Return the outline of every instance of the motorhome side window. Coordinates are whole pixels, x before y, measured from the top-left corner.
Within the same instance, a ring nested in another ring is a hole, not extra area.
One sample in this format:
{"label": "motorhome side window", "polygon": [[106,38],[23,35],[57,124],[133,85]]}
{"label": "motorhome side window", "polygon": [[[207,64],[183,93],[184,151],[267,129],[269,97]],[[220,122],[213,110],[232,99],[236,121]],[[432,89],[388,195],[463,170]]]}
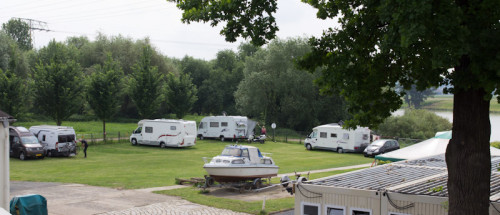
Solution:
{"label": "motorhome side window", "polygon": [[176,130],[176,126],[170,126],[170,130]]}
{"label": "motorhome side window", "polygon": [[219,127],[219,122],[210,122],[210,127]]}
{"label": "motorhome side window", "polygon": [[343,135],[343,139],[348,140],[349,138],[349,134],[348,133],[344,133]]}
{"label": "motorhome side window", "polygon": [[363,134],[363,140],[368,140],[368,134]]}
{"label": "motorhome side window", "polygon": [[145,127],[145,132],[148,133],[153,133],[153,127]]}
{"label": "motorhome side window", "polygon": [[337,138],[337,134],[335,133],[331,133],[331,138]]}
{"label": "motorhome side window", "polygon": [[320,132],[320,138],[327,138],[327,132]]}
{"label": "motorhome side window", "polygon": [[42,141],[45,141],[46,139],[46,135],[43,135]]}
{"label": "motorhome side window", "polygon": [[351,215],[371,215],[371,212],[369,210],[357,209],[352,209],[351,211]]}
{"label": "motorhome side window", "polygon": [[204,127],[204,123],[202,122],[200,122],[199,127],[199,129],[203,129]]}
{"label": "motorhome side window", "polygon": [[228,123],[226,122],[221,122],[221,127],[227,127],[228,125]]}

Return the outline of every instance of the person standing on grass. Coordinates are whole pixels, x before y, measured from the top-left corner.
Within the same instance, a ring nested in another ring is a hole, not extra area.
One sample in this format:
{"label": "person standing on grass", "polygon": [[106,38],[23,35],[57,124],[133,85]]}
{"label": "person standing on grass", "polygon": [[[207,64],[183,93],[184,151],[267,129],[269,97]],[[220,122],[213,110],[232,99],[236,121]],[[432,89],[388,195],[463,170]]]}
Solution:
{"label": "person standing on grass", "polygon": [[88,144],[86,140],[82,139],[81,142],[83,147],[84,157],[85,159],[87,156],[87,152]]}

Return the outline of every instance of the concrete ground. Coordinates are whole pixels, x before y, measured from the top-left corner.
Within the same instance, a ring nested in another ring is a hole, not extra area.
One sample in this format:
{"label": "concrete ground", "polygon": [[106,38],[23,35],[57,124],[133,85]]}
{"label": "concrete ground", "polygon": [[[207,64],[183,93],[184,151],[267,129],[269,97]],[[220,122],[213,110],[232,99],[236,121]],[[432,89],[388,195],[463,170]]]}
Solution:
{"label": "concrete ground", "polygon": [[[99,214],[114,215],[143,214],[147,215],[162,214],[205,214],[222,215],[245,214],[222,209],[214,208],[189,202],[178,197],[157,194],[151,193],[155,191],[173,189],[184,187],[183,185],[179,185],[132,190],[126,190],[92,186],[79,184],[72,184],[45,182],[32,182],[10,181],[10,197],[29,194],[39,194],[45,197],[48,203],[48,211],[50,215],[78,215]],[[246,201],[252,201],[266,199],[290,197],[290,195],[279,186],[274,188],[256,193],[252,192],[246,192],[240,193],[230,189],[213,190],[209,195]],[[369,167],[371,164],[364,164],[353,166],[312,171],[310,173],[349,169],[364,167]],[[276,214],[283,215],[293,214],[293,210],[282,212]],[[294,175],[294,173],[279,174],[278,177],[285,175]],[[308,172],[301,172],[302,176],[306,176]]]}
{"label": "concrete ground", "polygon": [[[77,215],[100,214],[118,215],[133,214],[225,214],[229,215],[236,214],[245,214],[226,210],[195,204],[177,197],[163,195],[151,193],[148,189],[142,190],[121,190],[77,184],[50,183],[42,182],[25,182],[11,181],[11,198],[18,195],[35,194],[39,194],[45,197],[48,203],[48,211],[50,215]],[[172,186],[168,188],[179,188],[179,186]],[[166,190],[165,186],[162,190]]]}

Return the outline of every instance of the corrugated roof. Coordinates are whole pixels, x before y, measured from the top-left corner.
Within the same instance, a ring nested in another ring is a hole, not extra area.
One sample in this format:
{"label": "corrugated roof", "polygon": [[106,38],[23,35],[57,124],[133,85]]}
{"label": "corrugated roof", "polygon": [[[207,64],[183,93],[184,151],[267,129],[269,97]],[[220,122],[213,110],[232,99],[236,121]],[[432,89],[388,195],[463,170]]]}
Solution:
{"label": "corrugated roof", "polygon": [[[315,185],[330,186],[334,187],[360,189],[373,190],[388,190],[394,192],[408,194],[437,196],[444,197],[448,196],[447,182],[448,178],[445,158],[444,154],[422,159],[403,161],[371,168],[320,179],[310,181],[304,183]],[[490,192],[490,196],[500,195],[500,157],[492,157],[492,171]],[[497,201],[500,202],[500,197]]]}

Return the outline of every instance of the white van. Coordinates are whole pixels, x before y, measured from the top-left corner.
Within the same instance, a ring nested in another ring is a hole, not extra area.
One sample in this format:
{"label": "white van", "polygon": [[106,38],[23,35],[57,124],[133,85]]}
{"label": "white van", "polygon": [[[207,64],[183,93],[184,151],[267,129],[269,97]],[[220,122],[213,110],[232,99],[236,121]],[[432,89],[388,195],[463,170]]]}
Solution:
{"label": "white van", "polygon": [[318,126],[313,128],[313,132],[306,138],[304,142],[304,146],[309,150],[316,149],[321,149],[337,151],[338,153],[349,152],[362,152],[369,145],[370,141],[370,130],[365,127],[359,127],[356,129],[344,129],[338,124],[334,123]]}
{"label": "white van", "polygon": [[46,156],[75,156],[77,152],[76,151],[76,135],[75,130],[71,127],[64,126],[45,125],[33,126],[28,129],[40,142],[44,146],[46,150]]}
{"label": "white van", "polygon": [[194,121],[175,120],[167,119],[156,119],[154,120],[142,120],[138,122],[138,128],[134,130],[130,138],[130,142],[134,145],[138,144],[159,146],[163,148],[168,147],[183,147],[194,146],[196,141],[196,122]]}
{"label": "white van", "polygon": [[199,125],[198,130],[197,136],[201,139],[208,138],[217,138],[223,141],[226,139],[246,139],[253,134],[253,129],[255,128],[256,122],[251,120],[244,116],[207,116],[202,119]]}

